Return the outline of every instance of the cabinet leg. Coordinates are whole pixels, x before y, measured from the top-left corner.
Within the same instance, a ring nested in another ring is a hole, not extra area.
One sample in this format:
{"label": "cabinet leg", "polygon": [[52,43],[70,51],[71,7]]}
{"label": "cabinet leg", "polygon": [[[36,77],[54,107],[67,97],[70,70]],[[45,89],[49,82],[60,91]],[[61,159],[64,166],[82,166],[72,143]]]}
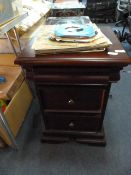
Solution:
{"label": "cabinet leg", "polygon": [[81,139],[76,139],[76,142],[84,144],[87,144],[91,146],[106,146],[106,142],[105,138],[101,139],[97,139],[99,140],[95,139],[93,141],[93,139],[79,138]]}

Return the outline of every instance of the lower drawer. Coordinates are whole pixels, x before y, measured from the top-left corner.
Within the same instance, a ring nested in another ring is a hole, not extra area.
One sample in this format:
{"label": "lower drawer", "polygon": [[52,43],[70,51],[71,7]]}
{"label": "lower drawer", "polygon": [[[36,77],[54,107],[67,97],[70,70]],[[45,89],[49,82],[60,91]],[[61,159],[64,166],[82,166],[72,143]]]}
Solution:
{"label": "lower drawer", "polygon": [[58,113],[46,113],[44,114],[45,128],[48,129],[65,130],[70,130],[87,131],[97,131],[100,127],[101,119],[100,114],[83,114],[75,113],[70,114]]}

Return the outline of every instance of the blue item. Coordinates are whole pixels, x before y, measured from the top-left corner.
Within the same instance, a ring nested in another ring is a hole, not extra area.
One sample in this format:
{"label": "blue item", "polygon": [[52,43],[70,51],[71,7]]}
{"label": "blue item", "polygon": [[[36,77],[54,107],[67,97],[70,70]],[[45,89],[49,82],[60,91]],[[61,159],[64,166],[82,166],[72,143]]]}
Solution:
{"label": "blue item", "polygon": [[57,25],[54,31],[54,34],[58,37],[72,37],[76,38],[74,37],[80,38],[85,37],[89,38],[95,36],[96,34],[94,29],[92,25],[85,25],[69,24],[64,24],[62,25]]}
{"label": "blue item", "polygon": [[0,83],[2,83],[6,82],[6,78],[4,76],[0,76]]}

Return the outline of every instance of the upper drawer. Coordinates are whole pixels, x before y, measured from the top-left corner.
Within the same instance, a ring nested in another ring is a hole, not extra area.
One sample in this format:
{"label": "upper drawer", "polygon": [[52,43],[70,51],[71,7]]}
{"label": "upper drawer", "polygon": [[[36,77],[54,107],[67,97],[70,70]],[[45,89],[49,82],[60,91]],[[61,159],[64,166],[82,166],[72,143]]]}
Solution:
{"label": "upper drawer", "polygon": [[39,94],[42,101],[42,104],[44,104],[44,109],[53,110],[82,110],[87,112],[92,111],[97,112],[101,112],[101,111],[103,107],[105,96],[107,92],[107,86],[94,85],[90,85],[86,86],[86,85],[67,86],[63,85],[58,85],[60,86],[45,86],[39,87]]}

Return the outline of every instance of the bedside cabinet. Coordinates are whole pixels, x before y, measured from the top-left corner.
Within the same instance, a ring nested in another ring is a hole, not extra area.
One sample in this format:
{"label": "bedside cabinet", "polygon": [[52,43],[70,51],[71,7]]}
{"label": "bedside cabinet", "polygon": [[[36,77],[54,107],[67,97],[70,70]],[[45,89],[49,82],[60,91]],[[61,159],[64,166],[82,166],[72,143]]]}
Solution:
{"label": "bedside cabinet", "polygon": [[36,89],[40,103],[42,114],[42,136],[41,140],[44,142],[54,143],[63,142],[71,140],[74,140],[78,142],[83,143],[98,145],[104,146],[106,144],[103,123],[105,115],[105,112],[109,95],[111,84],[120,80],[120,72],[124,67],[131,63],[131,61],[128,57],[125,52],[118,53],[117,55],[109,55],[108,52],[114,52],[114,50],[123,50],[121,43],[118,40],[112,30],[108,27],[101,27],[102,32],[111,40],[112,44],[108,50],[109,51],[98,52],[94,52],[68,53],[41,55],[35,55],[33,50],[27,47],[19,57],[15,61],[15,63],[20,64],[26,71],[26,78],[31,80],[35,83]]}
{"label": "bedside cabinet", "polygon": [[43,136],[42,141],[51,141],[52,139],[56,142],[65,141],[68,139],[75,139],[76,141],[88,143],[96,142],[98,143],[100,142],[95,135],[93,140],[90,139],[91,135],[95,133],[100,134],[99,139],[101,139],[101,143],[105,144],[103,129],[102,128],[104,115],[110,88],[110,84],[108,81],[108,76],[93,75],[89,75],[89,69],[85,68],[78,68],[65,66],[63,67],[44,67],[38,68],[36,66],[34,70],[35,74],[35,82],[38,94],[40,101],[43,114],[43,119],[45,126],[45,131],[43,132]]}

